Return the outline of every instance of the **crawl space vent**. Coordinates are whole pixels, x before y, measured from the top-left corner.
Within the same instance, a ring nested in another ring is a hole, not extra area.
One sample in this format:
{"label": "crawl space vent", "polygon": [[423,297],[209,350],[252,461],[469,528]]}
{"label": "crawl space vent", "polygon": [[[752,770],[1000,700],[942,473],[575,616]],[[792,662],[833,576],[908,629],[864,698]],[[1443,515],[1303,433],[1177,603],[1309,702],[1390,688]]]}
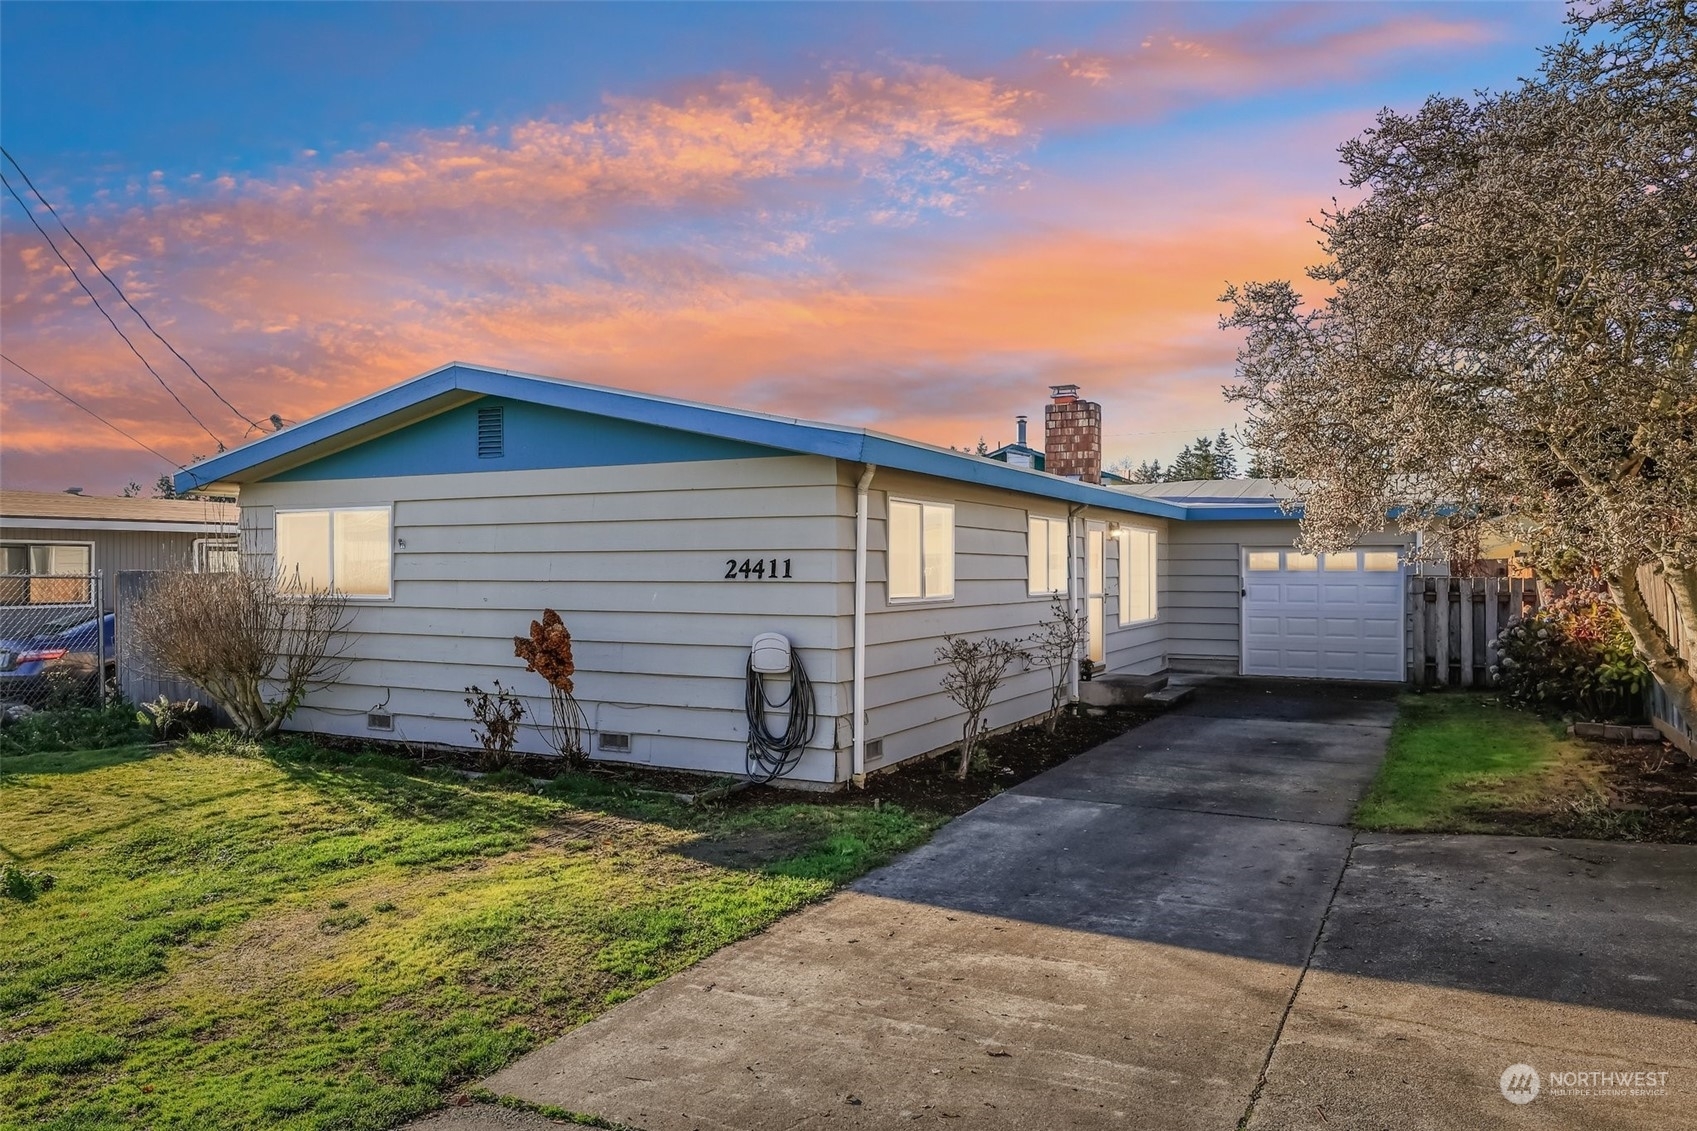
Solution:
{"label": "crawl space vent", "polygon": [[479,459],[500,458],[504,453],[504,424],[503,409],[499,407],[485,407],[477,410],[477,454]]}
{"label": "crawl space vent", "polygon": [[629,733],[607,732],[601,732],[598,737],[598,750],[607,753],[629,753],[631,748],[631,737]]}
{"label": "crawl space vent", "polygon": [[388,731],[393,731],[393,715],[385,711],[372,711],[367,714],[367,725],[369,730]]}
{"label": "crawl space vent", "polygon": [[870,766],[880,763],[883,759],[884,755],[882,739],[868,741],[865,745],[864,760],[865,765]]}

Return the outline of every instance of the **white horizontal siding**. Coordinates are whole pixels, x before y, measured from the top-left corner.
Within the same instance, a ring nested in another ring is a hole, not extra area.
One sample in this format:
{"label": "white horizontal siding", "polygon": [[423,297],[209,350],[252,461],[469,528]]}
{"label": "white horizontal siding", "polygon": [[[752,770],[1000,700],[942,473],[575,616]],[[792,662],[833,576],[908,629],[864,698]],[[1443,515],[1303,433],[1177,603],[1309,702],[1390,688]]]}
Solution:
{"label": "white horizontal siding", "polygon": [[[394,590],[390,600],[354,603],[348,668],[336,686],[314,695],[293,722],[299,728],[364,737],[389,737],[365,729],[365,712],[381,702],[395,717],[396,739],[470,746],[473,732],[463,688],[500,681],[524,696],[531,713],[547,717],[546,686],[513,656],[513,642],[547,606],[558,610],[573,634],[578,696],[595,727],[632,734],[632,760],[719,772],[742,772],[747,728],[743,707],[748,644],[759,631],[778,631],[791,638],[814,683],[820,727],[794,779],[836,781],[841,717],[847,716],[852,596],[852,494],[845,499],[834,462],[813,456],[254,485],[242,492],[244,541],[251,552],[270,554],[275,508],[389,504],[393,506]],[[725,580],[726,561],[746,558],[791,559],[791,580]],[[539,734],[526,729],[520,747],[543,750]]]}
{"label": "white horizontal siding", "polygon": [[[882,766],[959,743],[963,717],[959,708],[940,688],[944,669],[935,657],[943,635],[1029,637],[1051,614],[1051,598],[1028,595],[1027,514],[1066,520],[1067,508],[1053,501],[880,468],[873,481],[869,500],[867,666],[868,739],[883,741]],[[890,604],[887,597],[887,504],[890,496],[955,505],[955,596],[949,601]],[[1000,727],[1032,717],[1048,709],[1051,691],[1048,671],[1013,666],[986,714],[991,727]],[[1161,621],[1122,629],[1117,625],[1117,600],[1108,599],[1108,658],[1115,671],[1155,671],[1161,669],[1164,631]],[[1134,522],[1164,533],[1164,521],[1092,508],[1083,517],[1106,521]],[[1082,568],[1082,526],[1073,548],[1073,570]],[[1114,584],[1117,565],[1110,566],[1109,581]]]}

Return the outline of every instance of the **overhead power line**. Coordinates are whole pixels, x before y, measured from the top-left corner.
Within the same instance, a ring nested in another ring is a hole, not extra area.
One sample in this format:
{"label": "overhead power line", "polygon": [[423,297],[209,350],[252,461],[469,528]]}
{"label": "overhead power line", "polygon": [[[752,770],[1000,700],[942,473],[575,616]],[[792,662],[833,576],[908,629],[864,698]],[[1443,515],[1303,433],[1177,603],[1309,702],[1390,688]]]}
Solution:
{"label": "overhead power line", "polygon": [[161,459],[170,466],[179,468],[183,466],[113,423],[94,410],[48,382],[8,356],[0,352],[0,358],[21,372],[30,377],[47,389],[94,418],[133,443]]}
{"label": "overhead power line", "polygon": [[14,167],[29,189],[54,218],[61,228],[83,253],[101,276],[154,337],[188,369],[190,373],[236,416],[255,429],[263,429],[261,424],[240,410],[230,401],[183,356],[147,319],[66,223],[36,186],[14,156],[0,145],[0,153]]}
{"label": "overhead power line", "polygon": [[24,211],[32,224],[91,301],[159,384],[175,402],[222,450],[224,446],[223,442],[185,403],[146,359],[98,300],[36,218],[33,212],[8,180],[0,172],[0,183]]}

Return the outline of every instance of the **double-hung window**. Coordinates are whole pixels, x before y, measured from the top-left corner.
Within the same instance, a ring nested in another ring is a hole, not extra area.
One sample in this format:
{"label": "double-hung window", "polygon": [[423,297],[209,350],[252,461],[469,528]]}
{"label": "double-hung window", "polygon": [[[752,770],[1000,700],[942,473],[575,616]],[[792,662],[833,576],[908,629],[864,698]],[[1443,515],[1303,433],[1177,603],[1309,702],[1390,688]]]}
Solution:
{"label": "double-hung window", "polygon": [[949,504],[890,498],[888,506],[888,599],[892,601],[951,599],[954,594],[954,506]]}
{"label": "double-hung window", "polygon": [[391,595],[391,512],[387,506],[330,509],[277,511],[275,518],[276,563],[282,588],[310,591],[334,590],[357,598],[385,598]]}
{"label": "double-hung window", "polygon": [[1043,596],[1068,593],[1069,585],[1067,521],[1063,519],[1028,515],[1028,596]]}
{"label": "double-hung window", "polygon": [[1157,536],[1155,530],[1126,526],[1119,531],[1119,624],[1124,625],[1153,620],[1157,615]]}
{"label": "double-hung window", "polygon": [[45,605],[91,605],[93,601],[91,580],[93,546],[88,543],[7,543],[0,547],[0,563],[4,577],[0,579],[0,606]]}

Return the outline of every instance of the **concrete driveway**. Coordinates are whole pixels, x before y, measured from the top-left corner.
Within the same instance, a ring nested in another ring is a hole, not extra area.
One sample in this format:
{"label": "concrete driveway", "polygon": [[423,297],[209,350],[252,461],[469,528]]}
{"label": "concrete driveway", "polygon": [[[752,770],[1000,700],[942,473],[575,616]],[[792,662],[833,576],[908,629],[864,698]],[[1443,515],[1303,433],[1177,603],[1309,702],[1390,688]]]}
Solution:
{"label": "concrete driveway", "polygon": [[[1222,679],[1201,689],[1196,701],[990,801],[944,828],[933,842],[827,901],[715,955],[499,1072],[484,1085],[500,1095],[651,1131],[728,1131],[930,1123],[968,1128],[1139,1128],[1232,1130],[1248,1115],[1250,1127],[1675,1127],[1697,1120],[1697,1010],[1690,978],[1697,934],[1697,854],[1659,848],[1648,871],[1631,846],[1520,847],[1510,838],[1355,838],[1343,823],[1380,764],[1395,706],[1390,689]],[[1571,1070],[1632,1067],[1672,1072],[1668,1094],[1584,1105],[1551,1089],[1527,1106],[1502,1099],[1497,1076],[1516,1059],[1557,1071],[1556,1051]],[[543,1118],[469,1106],[420,1122],[436,1130],[545,1126]]]}

